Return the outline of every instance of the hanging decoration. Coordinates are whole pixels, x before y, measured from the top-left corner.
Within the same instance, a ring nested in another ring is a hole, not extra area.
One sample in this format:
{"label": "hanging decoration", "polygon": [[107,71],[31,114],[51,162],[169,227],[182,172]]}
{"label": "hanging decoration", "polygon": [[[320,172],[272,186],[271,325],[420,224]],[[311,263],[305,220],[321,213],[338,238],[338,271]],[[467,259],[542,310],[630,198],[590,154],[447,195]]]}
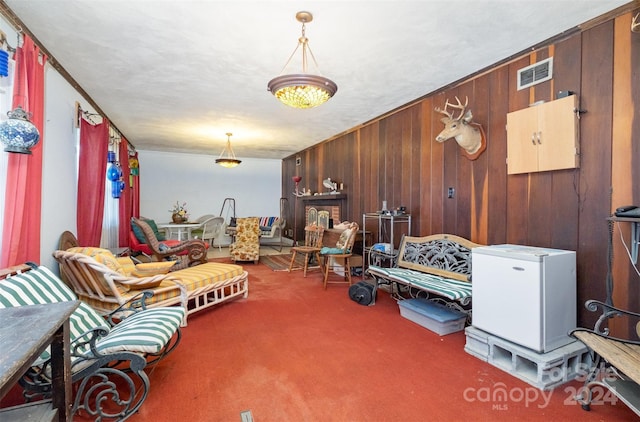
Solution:
{"label": "hanging decoration", "polygon": [[111,189],[111,193],[113,198],[119,199],[125,187],[122,168],[118,160],[119,154],[119,150],[121,139],[121,135],[114,127],[110,126],[109,129],[110,134],[109,141],[109,150],[107,154],[107,160],[110,164],[107,170],[107,179],[112,182]]}
{"label": "hanging decoration", "polygon": [[125,185],[122,179],[123,173],[121,167],[119,163],[116,159],[116,153],[113,151],[108,151],[108,156],[107,160],[110,164],[107,170],[107,179],[112,182],[112,187],[111,192],[113,198],[120,198],[122,192],[125,186]]}
{"label": "hanging decoration", "polygon": [[[13,104],[18,104],[14,110],[7,112],[8,119],[0,122],[0,142],[5,145],[4,151],[12,153],[31,154],[31,149],[40,141],[40,134],[38,129],[30,120],[32,114],[24,109],[28,106],[26,97],[22,94],[15,93],[25,93],[24,86],[26,74],[25,69],[16,69]],[[4,49],[6,37],[2,32],[0,35],[0,41],[3,48],[0,55],[0,74],[3,76],[8,76],[8,54]],[[6,61],[4,57],[6,53]],[[4,61],[7,62],[5,66]]]}

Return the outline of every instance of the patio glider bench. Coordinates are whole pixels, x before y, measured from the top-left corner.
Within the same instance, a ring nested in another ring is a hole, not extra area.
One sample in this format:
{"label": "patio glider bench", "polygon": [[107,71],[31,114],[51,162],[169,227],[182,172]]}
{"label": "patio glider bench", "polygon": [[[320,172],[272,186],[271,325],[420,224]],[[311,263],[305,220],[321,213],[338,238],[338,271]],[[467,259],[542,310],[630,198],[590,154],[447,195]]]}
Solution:
{"label": "patio glider bench", "polygon": [[[125,420],[139,409],[149,393],[150,381],[144,370],[168,355],[179,343],[181,338],[180,325],[185,315],[184,309],[179,307],[167,307],[147,308],[145,302],[150,297],[150,292],[140,292],[114,311],[118,313],[118,322],[109,316],[105,318],[85,303],[78,301],[79,305],[69,318],[71,377],[73,395],[71,415],[88,416],[97,420]],[[45,305],[68,301],[77,301],[77,297],[62,280],[44,266],[24,265],[2,271],[6,278],[0,281],[0,308],[27,307],[35,305]],[[50,348],[47,348],[30,366],[28,370],[18,381],[23,390],[23,395],[28,401],[50,397],[52,393],[52,373]],[[30,332],[16,334],[29,337]]]}
{"label": "patio glider bench", "polygon": [[283,243],[283,232],[285,225],[285,220],[278,217],[271,216],[273,217],[259,217],[260,239],[260,244],[262,245],[276,247],[274,246],[279,246],[279,251],[282,251]]}
{"label": "patio glider bench", "polygon": [[421,296],[466,313],[469,320],[472,290],[471,279],[471,249],[480,245],[458,236],[447,234],[438,234],[430,236],[420,237],[403,236],[399,248],[397,259],[394,267],[388,268],[374,265],[368,266],[367,273],[375,279],[377,285],[388,284],[391,288],[391,294],[400,298],[400,290],[404,289],[412,296]]}
{"label": "patio glider bench", "polygon": [[[147,300],[147,307],[178,305],[183,307],[188,315],[240,296],[246,298],[248,294],[248,274],[241,265],[221,263],[207,263],[170,271],[174,261],[164,261],[135,264],[130,257],[116,257],[107,249],[87,247],[76,247],[65,250],[56,250],[53,255],[60,265],[60,272],[81,300],[89,304],[102,314],[106,314],[121,306],[142,290],[150,290],[155,294]],[[184,323],[186,327],[187,319],[185,315]]]}
{"label": "patio glider bench", "polygon": [[[601,310],[602,314],[596,322],[593,329],[579,328],[571,331],[570,335],[582,342],[592,352],[592,360],[589,374],[586,378],[584,385],[576,399],[585,410],[589,410],[595,394],[595,400],[601,404],[601,400],[607,397],[606,393],[607,389],[614,395],[619,398],[640,417],[640,313],[623,310],[596,300],[590,300],[585,303],[586,308],[594,312]],[[609,321],[613,318],[621,319],[619,326],[627,326],[632,333],[626,338],[615,337],[609,334]]]}

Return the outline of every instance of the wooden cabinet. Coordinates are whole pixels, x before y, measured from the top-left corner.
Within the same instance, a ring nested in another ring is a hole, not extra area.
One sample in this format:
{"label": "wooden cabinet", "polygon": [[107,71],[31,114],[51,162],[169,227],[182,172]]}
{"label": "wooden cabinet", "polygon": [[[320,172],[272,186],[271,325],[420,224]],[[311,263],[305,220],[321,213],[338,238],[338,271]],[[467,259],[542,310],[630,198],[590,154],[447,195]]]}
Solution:
{"label": "wooden cabinet", "polygon": [[577,108],[577,96],[573,95],[534,106],[507,114],[507,174],[514,174],[574,168],[579,167],[579,146]]}

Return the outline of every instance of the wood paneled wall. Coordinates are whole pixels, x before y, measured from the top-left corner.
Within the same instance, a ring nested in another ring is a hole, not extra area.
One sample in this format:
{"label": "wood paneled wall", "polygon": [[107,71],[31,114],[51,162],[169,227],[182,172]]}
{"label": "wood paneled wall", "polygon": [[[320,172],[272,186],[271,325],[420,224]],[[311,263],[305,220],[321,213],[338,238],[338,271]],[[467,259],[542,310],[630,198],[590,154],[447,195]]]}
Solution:
{"label": "wood paneled wall", "polygon": [[[635,10],[539,49],[459,84],[428,96],[394,113],[291,156],[283,160],[283,194],[294,201],[292,175],[302,175],[301,186],[322,193],[322,179],[329,177],[344,184],[343,192],[348,195],[348,219],[362,223],[362,213],[379,210],[384,199],[390,207],[406,206],[413,219],[412,234],[452,233],[482,244],[508,243],[573,250],[577,251],[579,325],[591,326],[596,317],[581,306],[588,299],[605,300],[608,261],[609,217],[616,207],[625,204],[640,204],[640,119],[636,105],[640,98],[640,34],[630,32],[630,23]],[[537,101],[555,99],[559,90],[572,90],[579,96],[581,109],[586,110],[580,117],[580,168],[518,175],[506,175],[506,113],[524,108]],[[438,143],[434,139],[442,129],[441,115],[433,110],[455,96],[467,98],[476,122],[482,124],[487,137],[487,149],[477,160],[469,161],[454,140]],[[627,258],[618,231],[629,241],[629,224],[615,227],[613,256],[614,304],[640,312],[640,279]],[[516,90],[516,70],[550,56],[554,57],[553,79],[521,91]],[[303,206],[298,206],[298,222],[303,221]],[[455,189],[454,198],[446,198],[449,186]],[[297,238],[302,239],[302,224],[297,224]],[[296,157],[301,157],[301,165],[296,167]]]}

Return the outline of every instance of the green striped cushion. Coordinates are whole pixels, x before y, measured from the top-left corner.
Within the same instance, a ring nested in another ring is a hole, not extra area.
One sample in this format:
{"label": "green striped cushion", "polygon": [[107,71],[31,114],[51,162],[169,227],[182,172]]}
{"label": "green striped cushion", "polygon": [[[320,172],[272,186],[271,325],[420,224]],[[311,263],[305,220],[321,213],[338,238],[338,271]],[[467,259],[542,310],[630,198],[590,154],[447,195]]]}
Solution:
{"label": "green striped cushion", "polygon": [[[54,303],[65,301],[78,300],[75,295],[58,277],[45,267],[41,266],[30,271],[10,277],[0,282],[0,308],[41,304]],[[81,302],[79,306],[70,317],[70,338],[72,342],[82,338],[83,342],[89,338],[86,333],[97,327],[101,327],[109,332],[109,328],[103,318],[87,305]],[[49,359],[49,348],[40,357],[41,361],[35,362],[38,364]]]}
{"label": "green striped cushion", "polygon": [[[172,336],[177,330],[185,314],[184,308],[178,307],[148,309],[137,313],[122,321],[110,330],[106,321],[98,313],[82,301],[79,306],[70,317],[70,339],[72,344],[78,340],[85,341],[90,338],[89,333],[95,328],[102,328],[108,332],[107,336],[100,339],[96,344],[98,350],[106,354],[116,351],[129,351],[141,353],[157,353],[166,345]],[[41,266],[25,273],[14,276],[0,282],[0,308],[61,302],[60,301],[76,300],[75,294],[55,275],[45,267]],[[34,365],[47,361],[50,356],[48,348]]]}
{"label": "green striped cushion", "polygon": [[96,348],[103,353],[110,353],[122,351],[127,351],[143,353],[158,353],[170,340],[173,335],[178,329],[185,315],[184,307],[163,307],[147,309],[130,316],[113,327],[109,335],[99,341]]}
{"label": "green striped cushion", "polygon": [[472,296],[472,284],[469,282],[446,278],[413,270],[401,268],[386,268],[375,266],[370,266],[368,271],[374,274],[390,280],[405,284],[440,295],[452,300],[463,300]]}

